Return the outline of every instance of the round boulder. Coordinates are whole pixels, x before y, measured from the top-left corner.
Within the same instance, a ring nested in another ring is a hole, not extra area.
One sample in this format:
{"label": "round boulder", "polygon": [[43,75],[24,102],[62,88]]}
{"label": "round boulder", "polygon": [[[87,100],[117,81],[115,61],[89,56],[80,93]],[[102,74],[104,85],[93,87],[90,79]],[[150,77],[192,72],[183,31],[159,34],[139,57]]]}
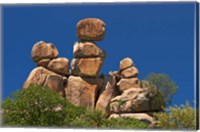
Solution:
{"label": "round boulder", "polygon": [[41,41],[37,43],[33,46],[32,51],[32,60],[36,62],[37,62],[43,59],[50,59],[57,58],[58,56],[58,51],[57,49],[53,44],[44,42],[45,41]]}
{"label": "round boulder", "polygon": [[88,18],[81,20],[77,23],[77,28],[76,26],[77,31],[77,35],[80,40],[84,40],[99,41],[104,39],[105,33],[105,28],[106,24],[101,20],[96,18]]}

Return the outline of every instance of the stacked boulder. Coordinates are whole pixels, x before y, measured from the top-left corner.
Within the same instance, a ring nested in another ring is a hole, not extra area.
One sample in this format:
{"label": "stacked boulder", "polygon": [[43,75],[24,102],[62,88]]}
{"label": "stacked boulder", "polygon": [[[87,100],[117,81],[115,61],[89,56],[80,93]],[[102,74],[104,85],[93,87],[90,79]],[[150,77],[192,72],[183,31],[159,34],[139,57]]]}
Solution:
{"label": "stacked boulder", "polygon": [[107,114],[111,118],[126,117],[135,118],[140,120],[144,120],[151,123],[155,120],[147,112],[161,110],[164,103],[164,101],[160,100],[153,100],[158,94],[149,84],[139,80],[138,77],[139,72],[131,58],[125,58],[120,61],[119,71],[111,72],[107,75],[100,75],[99,73],[105,57],[106,57],[105,52],[98,47],[95,41],[99,41],[104,39],[105,33],[105,24],[102,20],[95,18],[88,18],[82,20],[77,23],[77,34],[79,41],[74,44],[73,49],[73,53],[74,57],[71,62],[71,71],[69,68],[69,60],[64,57],[58,57],[58,51],[56,47],[52,44],[41,41],[35,44],[32,49],[32,59],[38,66],[32,70],[24,84],[23,88],[26,89],[31,84],[37,84],[43,86],[47,86],[51,89],[54,90],[73,104],[77,106],[83,106],[92,109],[101,110]]}
{"label": "stacked boulder", "polygon": [[73,52],[74,58],[71,62],[71,74],[73,74],[69,77],[68,82],[67,88],[65,89],[66,97],[69,101],[78,106],[85,106],[90,108],[94,108],[97,96],[97,94],[103,83],[103,79],[99,77],[99,72],[103,63],[105,57],[105,53],[98,47],[94,41],[98,41],[103,40],[105,32],[105,24],[102,20],[94,18],[88,18],[82,20],[77,23],[77,35],[79,39],[79,41],[74,44],[73,48]]}
{"label": "stacked boulder", "polygon": [[56,91],[62,96],[64,96],[64,89],[67,83],[67,77],[69,74],[69,61],[67,58],[61,57],[63,58],[58,58],[58,51],[56,47],[53,44],[44,42],[45,41],[40,41],[33,46],[32,51],[32,60],[36,63],[38,67],[34,68],[29,75],[23,86],[24,90],[25,89],[31,84],[36,84],[44,86],[47,86],[52,89]]}
{"label": "stacked boulder", "polygon": [[139,119],[144,120],[150,123],[153,123],[154,119],[147,113],[161,110],[163,105],[162,101],[158,106],[158,102],[155,106],[152,106],[154,100],[151,99],[157,94],[152,94],[153,90],[154,89],[150,89],[147,85],[142,85],[141,81],[137,78],[137,77],[139,73],[138,69],[135,67],[133,62],[131,58],[126,58],[121,61],[120,62],[120,68],[119,72],[116,72],[117,76],[120,77],[120,78],[117,84],[117,87],[121,94],[113,98],[110,102],[110,112],[112,113],[109,118],[116,118],[120,116],[123,117],[127,117]]}

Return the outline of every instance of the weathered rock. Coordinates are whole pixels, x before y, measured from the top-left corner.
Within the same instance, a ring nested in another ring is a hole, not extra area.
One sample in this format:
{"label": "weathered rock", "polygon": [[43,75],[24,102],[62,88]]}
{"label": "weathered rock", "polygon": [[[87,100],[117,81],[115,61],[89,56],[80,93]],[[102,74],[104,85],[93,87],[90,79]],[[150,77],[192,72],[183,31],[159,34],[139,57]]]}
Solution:
{"label": "weathered rock", "polygon": [[30,84],[34,84],[43,85],[46,79],[47,75],[56,75],[56,73],[50,71],[42,67],[36,67],[38,68],[34,68],[30,73],[28,77],[23,86],[24,90],[26,87],[27,89]]}
{"label": "weathered rock", "polygon": [[151,94],[149,94],[153,92],[149,90],[151,89],[145,88],[130,88],[132,89],[125,90],[121,95],[117,96],[111,100],[110,107],[111,114],[112,113],[126,113],[143,112],[153,112],[162,110],[162,108],[164,105],[163,98],[160,99],[156,96],[159,96],[159,93]]}
{"label": "weathered rock", "polygon": [[103,58],[97,57],[99,58],[87,58],[73,59],[71,63],[72,70],[72,74],[75,75],[83,76],[88,77],[96,77],[98,74],[103,63]]}
{"label": "weathered rock", "polygon": [[95,18],[87,18],[82,20],[77,23],[77,35],[80,40],[92,40],[97,41],[102,40],[104,39],[105,31],[105,26],[106,26],[104,22],[102,20]]}
{"label": "weathered rock", "polygon": [[36,62],[37,62],[43,59],[50,59],[57,58],[58,56],[58,51],[57,49],[53,44],[44,42],[45,41],[41,41],[37,43],[33,46],[32,51],[32,60]]}
{"label": "weathered rock", "polygon": [[150,110],[149,104],[149,100],[150,99],[146,98],[146,92],[139,88],[137,89],[134,88],[126,90],[122,93],[122,95],[116,97],[111,100],[110,107],[110,111],[113,113],[118,113],[123,112],[121,113],[140,112],[144,112]]}
{"label": "weathered rock", "polygon": [[124,90],[122,94],[118,96],[117,96],[110,101],[113,102],[120,100],[131,100],[137,98],[137,97],[140,93],[144,92],[144,89],[140,88],[131,88],[127,90]]}
{"label": "weathered rock", "polygon": [[155,119],[149,115],[145,113],[125,113],[121,114],[120,115],[118,114],[111,114],[109,118],[109,119],[116,118],[122,118],[120,117],[127,118],[132,118],[137,119],[141,121],[143,121],[149,124],[153,124],[155,121]]}
{"label": "weathered rock", "polygon": [[37,62],[38,67],[39,66],[41,66],[47,68],[48,65],[51,60],[52,59],[43,59]]}
{"label": "weathered rock", "polygon": [[105,53],[93,42],[89,42],[88,41],[84,42],[76,42],[74,45],[73,49],[73,53],[75,58],[81,58],[96,57],[100,57],[104,58],[105,57]]}
{"label": "weathered rock", "polygon": [[47,86],[51,89],[56,91],[56,93],[57,91],[59,95],[64,96],[64,90],[66,78],[63,79],[63,77],[58,75],[48,75],[44,84],[44,86]]}
{"label": "weathered rock", "polygon": [[134,87],[135,88],[139,88],[140,86],[140,80],[137,78],[124,78],[120,80],[117,84],[117,86],[120,92],[124,92],[123,91]]}
{"label": "weathered rock", "polygon": [[59,95],[63,96],[64,94],[64,88],[67,82],[67,78],[65,77],[63,77],[57,74],[42,67],[38,67],[34,69],[33,69],[29,75],[23,86],[23,89],[29,88],[27,87],[31,84],[35,84],[43,86],[48,86],[49,88],[54,90],[59,93]]}
{"label": "weathered rock", "polygon": [[99,94],[99,97],[96,104],[96,108],[97,110],[101,110],[106,113],[108,109],[108,106],[112,98],[116,96],[118,92],[116,88],[116,81],[115,76],[107,75],[109,76],[104,76],[104,81],[103,85]]}
{"label": "weathered rock", "polygon": [[56,58],[58,59],[54,59],[50,61],[48,65],[48,69],[49,69],[59,74],[69,75],[69,60],[66,58]]}
{"label": "weathered rock", "polygon": [[119,67],[120,71],[121,71],[129,67],[134,66],[134,64],[131,58],[124,58],[124,59],[120,61],[120,69]]}
{"label": "weathered rock", "polygon": [[98,88],[99,90],[102,85],[103,81],[101,78],[86,78],[75,76],[70,76],[68,79],[67,88],[66,86],[65,91],[66,99],[72,103],[73,104],[77,106],[84,106],[90,108],[94,108],[95,104],[95,100],[97,95]]}
{"label": "weathered rock", "polygon": [[130,67],[126,69],[121,72],[121,75],[126,78],[137,77],[139,73],[138,69],[135,67]]}

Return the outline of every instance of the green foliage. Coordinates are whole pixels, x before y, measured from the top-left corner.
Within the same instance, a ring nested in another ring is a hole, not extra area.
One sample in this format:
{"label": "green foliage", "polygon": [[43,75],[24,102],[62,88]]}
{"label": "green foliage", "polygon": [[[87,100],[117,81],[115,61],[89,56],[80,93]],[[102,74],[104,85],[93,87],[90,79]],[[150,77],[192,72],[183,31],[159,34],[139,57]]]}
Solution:
{"label": "green foliage", "polygon": [[149,99],[150,107],[153,107],[149,109],[152,109],[158,107],[159,107],[158,110],[160,107],[163,108],[165,107],[164,94],[159,91],[156,87],[156,86],[149,82],[150,81],[142,80],[141,82],[141,86],[142,88],[146,88],[147,90],[147,96],[150,100]]}
{"label": "green foliage", "polygon": [[55,92],[46,87],[43,87],[34,85],[30,85],[29,88],[24,90],[15,92],[12,96],[6,99],[3,104],[3,111],[4,109],[3,116],[3,125],[12,126],[58,126],[63,125],[63,121],[66,115],[65,110],[63,109],[59,111],[56,112],[56,107],[65,108],[67,104],[66,101]]}
{"label": "green foliage", "polygon": [[112,128],[127,129],[135,129],[133,128],[138,129],[147,128],[148,126],[147,124],[138,120],[131,118],[126,118],[123,117],[119,118],[113,118],[109,120],[104,121],[103,125],[102,123],[102,128]]}
{"label": "green foliage", "polygon": [[171,80],[169,76],[166,74],[160,74],[150,73],[146,78],[146,79],[150,84],[153,88],[154,87],[163,94],[164,98],[164,102],[165,101],[167,105],[170,104],[173,96],[176,92],[178,89],[178,87],[173,80]]}
{"label": "green foliage", "polygon": [[159,128],[170,129],[195,129],[196,127],[196,110],[190,106],[188,102],[187,101],[186,105],[181,105],[179,108],[178,106],[170,107],[169,109],[165,109],[165,112],[159,113],[154,113],[155,117],[158,119],[157,124],[157,125]]}
{"label": "green foliage", "polygon": [[28,126],[51,127],[69,127],[78,128],[82,127],[87,128],[146,128],[147,124],[138,120],[125,118],[114,119],[108,120],[105,116],[101,111],[93,111],[88,109],[84,107],[78,107],[73,105],[66,100],[55,92],[47,87],[35,85],[30,85],[29,88],[24,90],[15,92],[12,96],[6,99],[3,103],[3,126]]}

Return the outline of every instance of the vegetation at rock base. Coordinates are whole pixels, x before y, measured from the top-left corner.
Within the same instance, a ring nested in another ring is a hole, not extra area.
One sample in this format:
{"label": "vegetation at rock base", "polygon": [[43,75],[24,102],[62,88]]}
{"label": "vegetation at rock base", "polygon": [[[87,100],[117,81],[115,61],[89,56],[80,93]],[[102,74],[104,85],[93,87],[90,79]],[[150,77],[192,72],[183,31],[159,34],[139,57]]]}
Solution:
{"label": "vegetation at rock base", "polygon": [[178,87],[175,83],[169,76],[169,75],[161,73],[155,74],[157,73],[150,73],[146,78],[145,80],[147,81],[162,93],[164,97],[164,100],[166,104],[167,105],[171,104],[172,98],[174,94],[175,94],[178,89]]}
{"label": "vegetation at rock base", "polygon": [[157,119],[157,126],[158,128],[167,129],[184,129],[189,130],[194,129],[192,130],[196,129],[196,122],[197,124],[196,117],[196,109],[192,108],[188,102],[187,101],[185,105],[181,105],[180,107],[176,106],[171,107],[167,109],[165,109],[165,112],[158,113],[154,113],[154,115]]}
{"label": "vegetation at rock base", "polygon": [[109,120],[103,115],[101,111],[94,111],[88,109],[84,107],[77,107],[73,105],[60,96],[55,92],[47,87],[35,85],[29,85],[28,89],[24,89],[20,91],[15,92],[12,96],[6,99],[3,103],[3,126],[27,127],[31,127],[35,126],[40,127],[58,127],[89,128],[135,128],[139,129],[146,128],[147,124],[138,120],[134,119],[121,118],[117,119],[113,119]]}

